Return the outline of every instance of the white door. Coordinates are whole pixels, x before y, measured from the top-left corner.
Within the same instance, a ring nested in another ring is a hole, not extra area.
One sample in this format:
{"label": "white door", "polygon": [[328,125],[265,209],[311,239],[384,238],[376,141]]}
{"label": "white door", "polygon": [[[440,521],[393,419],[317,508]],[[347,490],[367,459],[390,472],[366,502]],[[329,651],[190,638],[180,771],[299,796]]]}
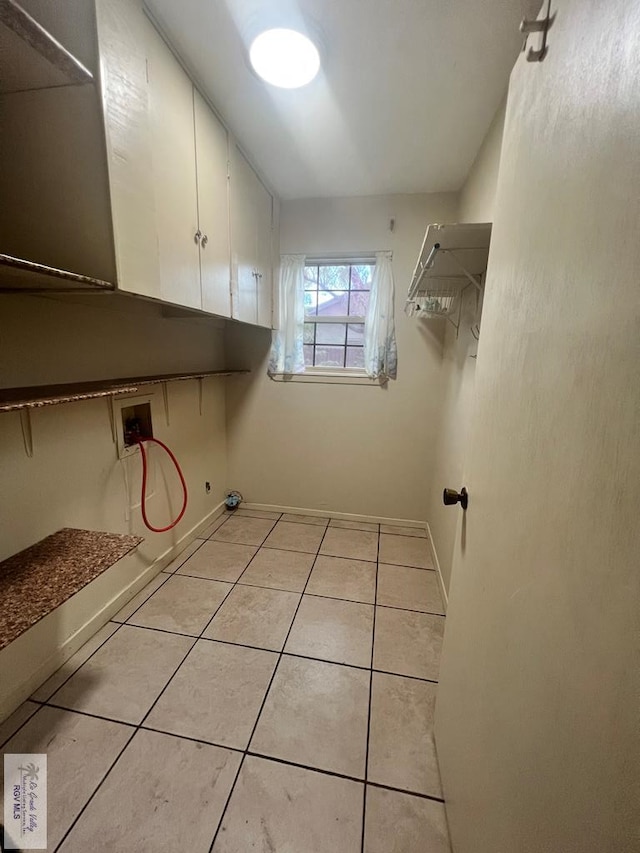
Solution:
{"label": "white door", "polygon": [[245,322],[255,324],[258,318],[257,295],[257,216],[256,201],[258,180],[252,168],[234,143],[231,145],[230,172],[230,202],[233,304],[233,318]]}
{"label": "white door", "polygon": [[198,239],[196,173],[193,110],[193,89],[191,81],[153,26],[147,22],[147,39],[149,91],[149,116],[155,197],[161,283],[160,292],[162,300],[190,307],[201,308],[201,299]]}
{"label": "white door", "polygon": [[640,848],[640,168],[640,6],[627,0],[556,0],[547,56],[540,65],[519,59],[511,79],[476,374],[476,406],[466,467],[469,507],[459,527],[436,713],[436,737],[454,853],[636,853]]}
{"label": "white door", "polygon": [[202,233],[200,255],[202,306],[204,310],[225,317],[231,317],[228,185],[228,154],[227,131],[215,116],[198,91],[194,89],[194,115],[196,150],[199,228]]}

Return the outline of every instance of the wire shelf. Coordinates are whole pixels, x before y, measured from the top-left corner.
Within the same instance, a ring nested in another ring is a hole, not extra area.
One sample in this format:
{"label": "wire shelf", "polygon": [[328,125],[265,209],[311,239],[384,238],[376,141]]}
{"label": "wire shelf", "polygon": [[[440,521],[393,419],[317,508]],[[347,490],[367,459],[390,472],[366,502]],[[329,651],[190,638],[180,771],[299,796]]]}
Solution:
{"label": "wire shelf", "polygon": [[454,283],[449,287],[444,286],[427,290],[407,303],[405,310],[409,317],[447,318],[456,312],[460,298],[461,290],[459,283]]}
{"label": "wire shelf", "polygon": [[[426,231],[409,288],[405,310],[407,316],[449,320],[457,329],[459,325],[462,294],[470,287],[481,293],[487,262],[492,223],[471,223],[473,224],[429,225]],[[458,322],[453,318],[458,314]]]}

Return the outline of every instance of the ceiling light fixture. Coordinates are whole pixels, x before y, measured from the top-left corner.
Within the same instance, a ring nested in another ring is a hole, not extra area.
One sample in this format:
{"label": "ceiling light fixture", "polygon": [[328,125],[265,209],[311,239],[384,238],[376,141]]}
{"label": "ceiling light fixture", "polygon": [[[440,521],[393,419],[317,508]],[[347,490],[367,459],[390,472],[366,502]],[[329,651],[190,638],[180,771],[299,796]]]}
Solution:
{"label": "ceiling light fixture", "polygon": [[320,67],[320,58],[318,50],[311,40],[300,32],[288,29],[277,28],[268,30],[257,36],[251,44],[249,55],[251,64],[256,73],[265,81],[277,87],[291,89],[305,86],[315,78]]}

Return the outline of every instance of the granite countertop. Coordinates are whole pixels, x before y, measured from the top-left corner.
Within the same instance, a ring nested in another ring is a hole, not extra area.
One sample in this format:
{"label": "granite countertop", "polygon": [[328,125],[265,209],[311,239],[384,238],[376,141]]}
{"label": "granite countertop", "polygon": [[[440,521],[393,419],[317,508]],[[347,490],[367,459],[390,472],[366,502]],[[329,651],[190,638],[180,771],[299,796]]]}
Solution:
{"label": "granite countertop", "polygon": [[143,541],[143,537],[78,529],[64,528],[0,563],[0,650],[126,555]]}

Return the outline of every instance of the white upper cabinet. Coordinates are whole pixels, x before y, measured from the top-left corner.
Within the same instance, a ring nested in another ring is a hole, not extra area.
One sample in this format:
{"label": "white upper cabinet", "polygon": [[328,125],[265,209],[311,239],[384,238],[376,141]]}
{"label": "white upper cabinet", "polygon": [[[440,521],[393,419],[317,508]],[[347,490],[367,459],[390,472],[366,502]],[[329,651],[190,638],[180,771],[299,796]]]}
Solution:
{"label": "white upper cabinet", "polygon": [[228,138],[226,130],[210,109],[198,91],[194,89],[194,117],[198,196],[198,221],[200,233],[200,260],[202,303],[203,310],[225,317],[231,317],[228,176]]}
{"label": "white upper cabinet", "polygon": [[0,253],[108,282],[122,291],[254,324],[272,326],[271,261],[273,198],[234,144],[230,153],[228,133],[144,11],[142,0],[65,0],[65,10],[53,10],[53,4],[35,1],[52,33],[85,62],[83,84],[22,91],[12,76],[14,93],[0,96],[1,123],[12,131],[0,135],[0,194],[5,215],[0,223]]}
{"label": "white upper cabinet", "polygon": [[230,170],[230,211],[231,247],[232,315],[234,319],[253,324],[257,324],[257,281],[255,273],[256,246],[255,239],[256,231],[255,208],[253,201],[255,194],[255,174],[235,143],[231,144]]}
{"label": "white upper cabinet", "polygon": [[156,213],[151,148],[152,139],[149,128],[148,78],[146,41],[150,25],[140,3],[125,0],[96,0],[96,19],[101,67],[101,80],[111,212],[113,225],[118,288],[134,293],[160,299],[160,268],[155,217]]}
{"label": "white upper cabinet", "polygon": [[191,81],[153,26],[149,22],[146,36],[149,90],[149,123],[155,204],[155,215],[160,263],[160,298],[164,301],[198,309],[202,307],[199,260],[200,233],[198,223],[198,206],[193,111],[193,87]]}
{"label": "white upper cabinet", "polygon": [[227,133],[155,28],[148,21],[146,40],[147,47],[149,122],[157,236],[160,264],[160,299],[226,317],[231,316],[228,193],[228,152]]}
{"label": "white upper cabinet", "polygon": [[272,260],[271,256],[273,213],[273,199],[235,143],[231,146],[230,169],[230,200],[231,222],[232,291],[233,295],[232,318],[248,323],[272,327]]}
{"label": "white upper cabinet", "polygon": [[272,268],[272,243],[274,208],[274,199],[259,180],[256,199],[257,249],[256,260],[257,282],[258,312],[257,321],[258,325],[271,328],[273,324],[272,319],[273,295]]}

